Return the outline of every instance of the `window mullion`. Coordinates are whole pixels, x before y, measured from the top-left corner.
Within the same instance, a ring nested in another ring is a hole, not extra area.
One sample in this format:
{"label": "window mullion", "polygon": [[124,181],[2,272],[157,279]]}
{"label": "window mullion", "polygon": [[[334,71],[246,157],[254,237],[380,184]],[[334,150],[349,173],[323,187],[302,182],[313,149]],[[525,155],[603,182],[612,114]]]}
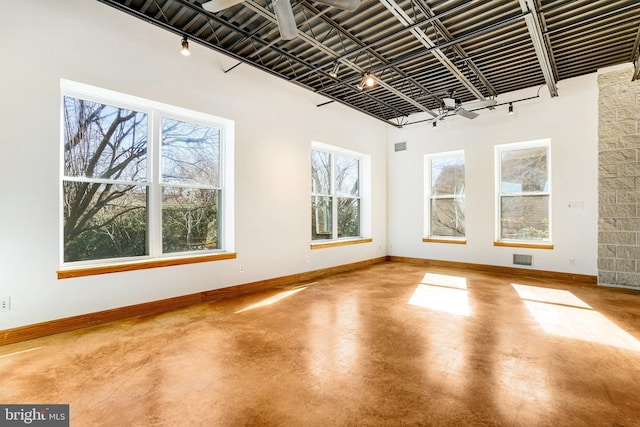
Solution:
{"label": "window mullion", "polygon": [[161,114],[155,111],[151,113],[150,128],[150,136],[148,145],[150,152],[148,169],[150,172],[148,188],[149,194],[148,206],[149,236],[147,237],[149,246],[149,252],[152,257],[159,257],[162,253],[162,198],[161,175],[161,150],[159,141],[161,141]]}
{"label": "window mullion", "polygon": [[338,201],[336,185],[336,155],[335,151],[330,153],[331,159],[331,187],[332,209],[332,239],[338,239]]}

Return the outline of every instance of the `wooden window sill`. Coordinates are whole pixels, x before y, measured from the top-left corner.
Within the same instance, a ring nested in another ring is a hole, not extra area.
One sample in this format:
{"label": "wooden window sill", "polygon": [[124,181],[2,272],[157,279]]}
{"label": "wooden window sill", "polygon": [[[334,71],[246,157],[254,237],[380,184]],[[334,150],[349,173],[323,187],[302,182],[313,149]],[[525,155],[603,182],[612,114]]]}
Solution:
{"label": "wooden window sill", "polygon": [[440,243],[453,244],[457,244],[466,245],[467,242],[466,239],[455,239],[435,238],[423,238],[422,241],[426,243]]}
{"label": "wooden window sill", "polygon": [[333,247],[350,245],[368,243],[372,242],[372,238],[360,238],[358,239],[343,240],[337,241],[332,241],[325,243],[312,243],[310,246],[311,250]]}
{"label": "wooden window sill", "polygon": [[194,256],[158,259],[128,262],[106,265],[85,267],[62,269],[57,271],[57,279],[63,279],[113,273],[171,266],[223,260],[231,259],[235,259],[237,255],[235,252],[227,252]]}
{"label": "wooden window sill", "polygon": [[495,241],[493,246],[506,247],[526,248],[537,249],[553,249],[555,245],[547,243],[533,243],[515,242],[499,241]]}

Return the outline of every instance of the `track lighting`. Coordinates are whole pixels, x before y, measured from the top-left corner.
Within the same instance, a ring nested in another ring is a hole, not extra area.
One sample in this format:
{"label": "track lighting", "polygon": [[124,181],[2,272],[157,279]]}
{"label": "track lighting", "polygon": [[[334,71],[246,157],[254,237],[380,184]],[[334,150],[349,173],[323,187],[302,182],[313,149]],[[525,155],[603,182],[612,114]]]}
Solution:
{"label": "track lighting", "polygon": [[184,56],[188,56],[190,55],[189,44],[188,40],[186,36],[184,36],[181,43],[181,54]]}
{"label": "track lighting", "polygon": [[432,123],[432,128],[436,128],[437,126],[437,122],[434,120]]}
{"label": "track lighting", "polygon": [[332,69],[329,73],[330,76],[334,78],[337,78],[339,67],[339,62],[337,61],[335,61]]}
{"label": "track lighting", "polygon": [[372,87],[375,85],[375,81],[374,77],[370,74],[366,74],[364,78],[364,82],[367,87]]}
{"label": "track lighting", "polygon": [[514,114],[513,105],[513,103],[511,102],[509,102],[508,110],[508,114]]}
{"label": "track lighting", "polygon": [[363,76],[361,80],[358,84],[357,86],[358,90],[362,90],[366,87],[370,88],[374,86],[375,86],[376,81],[374,75],[368,73],[364,75]]}

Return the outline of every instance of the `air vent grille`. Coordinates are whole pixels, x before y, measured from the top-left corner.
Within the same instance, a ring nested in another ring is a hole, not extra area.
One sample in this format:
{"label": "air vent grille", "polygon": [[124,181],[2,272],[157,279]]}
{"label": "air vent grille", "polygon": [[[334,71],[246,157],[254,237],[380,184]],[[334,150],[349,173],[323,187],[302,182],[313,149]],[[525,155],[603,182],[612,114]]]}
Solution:
{"label": "air vent grille", "polygon": [[515,265],[532,266],[532,255],[517,254],[513,254],[513,264]]}
{"label": "air vent grille", "polygon": [[406,142],[399,142],[401,143],[396,143],[394,148],[396,152],[401,151],[405,151],[406,149]]}

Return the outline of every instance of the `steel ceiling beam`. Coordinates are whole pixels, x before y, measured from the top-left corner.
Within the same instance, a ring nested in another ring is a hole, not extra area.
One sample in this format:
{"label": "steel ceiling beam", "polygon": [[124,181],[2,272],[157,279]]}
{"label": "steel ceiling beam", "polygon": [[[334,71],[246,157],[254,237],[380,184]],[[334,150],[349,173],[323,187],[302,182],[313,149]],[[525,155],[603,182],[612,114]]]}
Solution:
{"label": "steel ceiling beam", "polygon": [[[389,61],[382,55],[369,46],[363,44],[361,40],[351,34],[333,20],[325,16],[322,16],[323,21],[332,28],[337,31],[356,45],[360,45],[365,49],[357,49],[361,52],[364,51],[370,52],[381,64],[389,64]],[[424,111],[425,107],[420,103],[416,104],[416,100],[404,94],[404,92],[398,90],[383,81],[380,76],[373,76],[376,82],[401,98],[415,106],[421,110],[435,117],[438,114],[430,110]],[[426,96],[436,99],[441,102],[440,98],[403,71],[395,66],[389,68],[401,77],[405,81],[409,82]],[[306,1],[301,4],[317,16],[321,16],[322,13],[310,5]],[[348,57],[346,54],[335,60],[341,62]]]}
{"label": "steel ceiling beam", "polygon": [[[289,77],[273,70],[255,61],[246,58],[229,51],[201,37],[196,37],[170,24],[160,8],[160,14],[164,19],[151,16],[144,11],[135,9],[116,0],[97,0],[100,2],[154,25],[181,36],[189,36],[193,40],[213,50],[232,57],[240,62],[249,64],[272,75],[291,81]],[[280,54],[299,63],[308,68],[315,68],[311,65],[306,63],[292,54],[253,34],[246,31],[235,25],[220,18],[216,15],[206,11],[197,5],[187,0],[171,0],[204,16],[208,23],[214,22],[247,39],[253,40],[259,43],[264,47],[269,47]],[[362,112],[387,124],[396,125],[369,111],[349,103],[345,103],[340,99],[322,92],[322,95]],[[399,117],[407,114],[396,108],[366,94],[366,96],[383,106],[398,113]],[[299,82],[293,82],[312,91],[317,91],[317,89]]]}
{"label": "steel ceiling beam", "polygon": [[[464,50],[460,45],[454,45],[453,49],[460,58],[465,61],[466,64],[487,89],[491,96],[497,96],[497,91],[471,59],[468,59],[468,56]],[[427,17],[434,19],[433,22],[438,31],[445,41],[450,41],[454,38],[433,10],[433,9],[428,6],[424,0],[420,0],[417,4],[418,6]]]}
{"label": "steel ceiling beam", "polygon": [[477,0],[469,0],[461,4],[452,7],[430,18],[416,22],[413,24],[388,34],[371,42],[369,42],[336,58],[319,66],[315,69],[303,74],[298,78],[302,78],[308,75],[316,72],[320,69],[330,68],[336,60],[339,61],[354,55],[359,54],[367,50],[372,50],[373,48],[381,43],[391,40],[411,30],[420,26],[426,25],[457,11]]}
{"label": "steel ceiling beam", "polygon": [[[385,70],[391,67],[395,67],[422,57],[427,53],[437,50],[442,50],[460,43],[492,32],[509,26],[525,18],[529,13],[519,15],[494,23],[472,32],[463,35],[455,39],[424,50],[415,51],[404,56],[395,59],[386,64],[373,67],[367,71],[373,73],[377,73]],[[332,89],[332,88],[344,85],[359,79],[359,77],[352,77],[324,88],[323,91]]]}
{"label": "steel ceiling beam", "polygon": [[537,9],[534,0],[519,0],[521,8],[524,13],[529,12],[525,17],[527,28],[533,44],[540,67],[551,96],[554,97],[558,96],[558,92],[549,54],[544,44],[543,38],[543,34]]}
{"label": "steel ceiling beam", "polygon": [[[420,110],[435,117],[439,114],[431,110],[417,101],[411,98],[379,79],[376,79],[377,83],[396,96],[404,100]],[[331,57],[335,58],[341,56],[334,51],[304,32],[298,29],[298,37]],[[277,19],[275,15],[252,0],[245,0],[242,4],[272,22],[277,23]],[[344,59],[340,62],[360,74],[365,73],[365,70],[349,59]],[[378,100],[379,103],[386,104],[379,100]]]}
{"label": "steel ceiling beam", "polygon": [[[442,50],[436,47],[436,43],[432,41],[422,29],[414,27],[410,31],[430,52],[446,68],[475,96],[480,100],[486,100],[484,94],[477,89],[468,79],[446,55]],[[394,0],[379,0],[398,20],[403,26],[407,27],[411,26],[415,23]]]}

